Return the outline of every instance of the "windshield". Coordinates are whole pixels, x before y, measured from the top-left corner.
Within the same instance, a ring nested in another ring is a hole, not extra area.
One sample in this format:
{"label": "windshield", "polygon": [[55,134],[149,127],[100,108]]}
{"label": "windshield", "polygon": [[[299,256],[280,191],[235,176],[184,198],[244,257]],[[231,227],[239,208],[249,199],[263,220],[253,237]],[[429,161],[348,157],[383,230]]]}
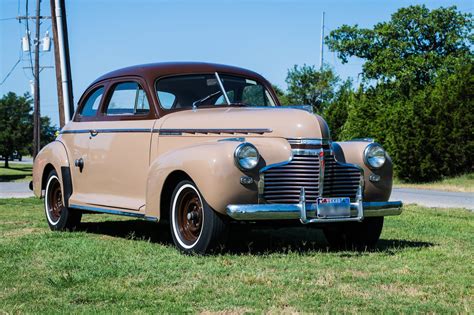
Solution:
{"label": "windshield", "polygon": [[164,78],[157,81],[156,88],[159,101],[162,108],[171,109],[196,108],[200,106],[215,106],[230,105],[253,106],[276,106],[269,92],[260,82],[243,77],[227,75],[220,75],[216,74],[186,75]]}

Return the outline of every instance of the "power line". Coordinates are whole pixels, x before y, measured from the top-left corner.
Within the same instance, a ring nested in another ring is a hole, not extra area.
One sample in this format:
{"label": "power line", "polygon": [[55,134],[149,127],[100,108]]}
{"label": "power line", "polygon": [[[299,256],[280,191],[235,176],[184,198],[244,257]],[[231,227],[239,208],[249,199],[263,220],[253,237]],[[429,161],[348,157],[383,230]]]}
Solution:
{"label": "power line", "polygon": [[20,57],[5,77],[0,83],[0,85],[3,85],[4,81],[5,82],[15,69],[17,65],[21,62],[21,57]]}
{"label": "power line", "polygon": [[13,72],[16,68],[19,63],[23,60],[23,53],[21,48],[21,44],[20,44],[18,60],[16,62],[12,67],[11,69],[4,78],[1,82],[0,85],[3,85],[4,83]]}

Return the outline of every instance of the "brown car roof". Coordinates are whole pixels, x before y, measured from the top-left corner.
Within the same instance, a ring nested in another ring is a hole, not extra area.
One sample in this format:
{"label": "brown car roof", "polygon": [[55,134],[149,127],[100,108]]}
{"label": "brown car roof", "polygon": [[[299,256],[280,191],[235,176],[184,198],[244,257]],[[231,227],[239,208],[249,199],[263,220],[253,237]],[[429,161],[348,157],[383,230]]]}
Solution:
{"label": "brown car roof", "polygon": [[233,66],[218,64],[199,62],[163,62],[161,63],[155,63],[132,66],[116,70],[108,73],[98,78],[93,84],[103,80],[125,76],[132,76],[137,75],[149,80],[154,80],[159,77],[172,75],[200,73],[215,73],[213,72],[233,74],[254,78],[267,82],[262,76],[255,72],[245,69]]}

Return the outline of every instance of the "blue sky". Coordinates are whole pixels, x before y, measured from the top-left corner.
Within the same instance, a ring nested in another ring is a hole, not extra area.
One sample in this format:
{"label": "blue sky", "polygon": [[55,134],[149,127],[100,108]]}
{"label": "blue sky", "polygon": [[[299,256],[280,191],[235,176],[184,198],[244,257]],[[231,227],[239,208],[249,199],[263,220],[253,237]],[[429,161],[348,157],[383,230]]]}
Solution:
{"label": "blue sky", "polygon": [[[286,89],[285,79],[287,70],[295,64],[319,64],[320,50],[321,12],[326,11],[325,34],[343,24],[358,24],[364,27],[369,27],[380,21],[388,20],[391,14],[401,7],[416,4],[424,4],[431,8],[455,5],[463,12],[473,12],[473,1],[415,1],[363,0],[359,1],[261,0],[242,0],[238,1],[220,0],[187,1],[183,0],[108,0],[66,0],[68,12],[68,23],[75,103],[90,83],[105,72],[130,65],[163,61],[202,61],[229,64],[251,69],[260,73],[276,85]],[[26,0],[0,0],[0,83],[21,55],[20,40],[25,32],[25,24],[9,18],[25,14]],[[50,116],[57,125],[56,85],[54,69],[44,69],[41,74],[41,114]],[[28,54],[23,53],[22,60],[0,88],[0,95],[13,91],[20,94],[30,90],[31,69],[22,69],[29,66]],[[343,66],[333,53],[325,49],[325,60],[342,78],[353,77],[356,81],[362,62],[355,59]],[[41,66],[54,66],[53,50],[41,54]],[[50,15],[49,0],[42,0],[41,7],[42,15]],[[50,28],[50,20],[45,20],[41,27],[41,35]],[[35,14],[35,1],[29,0],[29,15]],[[30,28],[34,31],[34,25],[30,22]]]}

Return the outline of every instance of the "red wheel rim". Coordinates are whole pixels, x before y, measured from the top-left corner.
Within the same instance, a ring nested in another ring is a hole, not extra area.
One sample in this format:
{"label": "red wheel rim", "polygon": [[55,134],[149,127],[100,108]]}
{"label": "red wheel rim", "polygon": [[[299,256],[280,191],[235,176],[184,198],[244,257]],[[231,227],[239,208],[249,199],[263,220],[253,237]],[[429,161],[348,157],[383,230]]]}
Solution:
{"label": "red wheel rim", "polygon": [[176,205],[176,221],[181,240],[187,245],[194,244],[198,239],[201,233],[203,220],[203,206],[200,198],[197,192],[191,188],[185,188],[178,197],[178,201]]}
{"label": "red wheel rim", "polygon": [[62,200],[62,194],[61,187],[59,182],[56,178],[50,179],[47,195],[47,207],[48,215],[51,221],[55,223],[59,221],[63,208],[64,208]]}

